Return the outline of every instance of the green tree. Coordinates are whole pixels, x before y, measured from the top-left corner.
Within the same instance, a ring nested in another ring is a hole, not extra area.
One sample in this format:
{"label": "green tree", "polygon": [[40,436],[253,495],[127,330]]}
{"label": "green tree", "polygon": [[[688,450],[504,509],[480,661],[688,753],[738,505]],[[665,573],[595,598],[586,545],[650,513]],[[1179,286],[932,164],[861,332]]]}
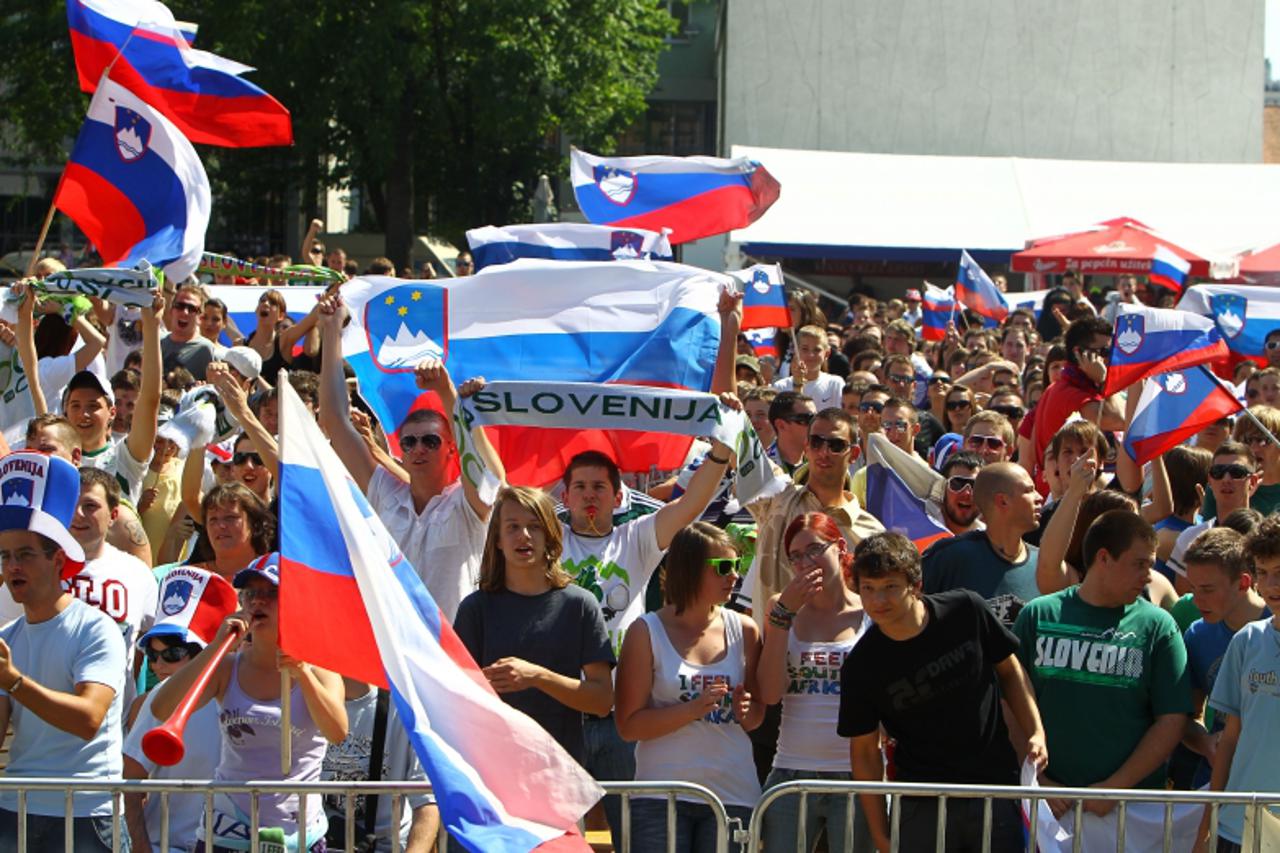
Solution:
{"label": "green tree", "polygon": [[[675,25],[661,0],[234,0],[212,3],[178,0],[169,4],[177,17],[200,23],[198,46],[257,67],[248,77],[283,102],[293,115],[296,143],[292,149],[233,150],[201,148],[215,190],[213,230],[225,241],[246,230],[276,229],[292,191],[301,189],[313,212],[319,189],[333,184],[362,188],[379,227],[388,234],[388,255],[402,265],[413,233],[425,227],[458,241],[466,227],[524,219],[527,191],[541,173],[559,174],[565,166],[559,143],[563,136],[590,150],[609,152],[616,137],[645,110],[645,97],[657,80],[657,59]],[[63,4],[46,1],[6,16],[0,30],[0,104],[8,121],[8,147],[27,161],[58,162],[80,122],[88,98],[78,93]]]}

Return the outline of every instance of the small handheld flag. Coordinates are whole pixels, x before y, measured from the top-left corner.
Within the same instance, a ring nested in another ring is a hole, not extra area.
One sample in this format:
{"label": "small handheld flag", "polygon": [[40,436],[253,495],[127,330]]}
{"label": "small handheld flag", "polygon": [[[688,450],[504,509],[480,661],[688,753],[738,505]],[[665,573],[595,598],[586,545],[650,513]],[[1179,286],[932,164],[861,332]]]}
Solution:
{"label": "small handheld flag", "polygon": [[1205,427],[1244,409],[1231,387],[1213,375],[1201,364],[1187,370],[1164,373],[1146,380],[1136,409],[1123,441],[1124,450],[1140,465],[1160,455]]}
{"label": "small handheld flag", "polygon": [[955,297],[960,303],[973,310],[991,324],[996,324],[1005,319],[1009,312],[1006,300],[992,280],[970,255],[962,249],[955,288]]}
{"label": "small handheld flag", "polygon": [[1149,279],[1150,283],[1164,287],[1180,294],[1191,266],[1190,262],[1186,260],[1170,249],[1162,244],[1157,244],[1152,258]]}
{"label": "small handheld flag", "polygon": [[926,282],[922,303],[922,338],[927,341],[941,341],[945,339],[947,326],[955,310],[956,302],[951,288],[942,289]]}
{"label": "small handheld flag", "polygon": [[783,277],[780,265],[774,264],[769,265],[759,264],[743,270],[728,273],[741,283],[743,290],[743,315],[741,329],[746,330],[764,328],[788,328],[793,324],[786,296]]}
{"label": "small handheld flag", "polygon": [[1110,395],[1154,374],[1186,369],[1192,366],[1228,358],[1229,351],[1226,343],[1212,320],[1186,311],[1150,308],[1142,305],[1120,304],[1116,319],[1109,364],[1103,394]]}

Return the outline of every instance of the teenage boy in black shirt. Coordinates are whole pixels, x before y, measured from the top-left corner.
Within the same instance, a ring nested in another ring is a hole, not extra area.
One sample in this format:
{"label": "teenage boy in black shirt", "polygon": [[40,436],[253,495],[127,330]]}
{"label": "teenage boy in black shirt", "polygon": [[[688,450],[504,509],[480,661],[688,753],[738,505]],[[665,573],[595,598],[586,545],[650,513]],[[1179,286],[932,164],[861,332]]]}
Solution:
{"label": "teenage boy in black shirt", "polygon": [[[1020,727],[1030,733],[1027,755],[1041,770],[1048,763],[1045,734],[1028,680],[1014,653],[1019,642],[978,595],[965,589],[923,596],[920,554],[908,538],[896,533],[880,533],[864,539],[854,550],[853,573],[866,613],[875,622],[847,657],[841,672],[841,703],[837,733],[850,739],[853,779],[880,782],[883,772],[879,729],[897,741],[895,757],[898,781],[1018,785],[1019,765],[1001,714],[1000,701],[1004,697]],[[903,798],[901,808],[899,850],[933,849],[936,830],[936,801],[931,798]],[[980,849],[983,836],[983,800],[954,799],[948,803],[945,850]],[[991,851],[1023,851],[1022,822],[1014,800],[993,800]],[[860,795],[876,847],[884,853],[890,851],[890,829],[883,796],[868,794]]]}

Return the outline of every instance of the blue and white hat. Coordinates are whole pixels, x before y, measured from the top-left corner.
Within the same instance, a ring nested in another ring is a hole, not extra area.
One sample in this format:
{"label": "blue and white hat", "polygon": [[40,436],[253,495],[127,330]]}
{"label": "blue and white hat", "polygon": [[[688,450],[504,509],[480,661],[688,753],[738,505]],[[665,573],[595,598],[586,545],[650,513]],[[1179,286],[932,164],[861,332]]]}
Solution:
{"label": "blue and white hat", "polygon": [[34,451],[16,451],[0,458],[0,530],[28,530],[42,535],[58,544],[67,556],[68,566],[64,567],[64,577],[79,571],[86,559],[82,547],[72,536],[69,530],[80,495],[80,478],[78,469],[65,459]]}
{"label": "blue and white hat", "polygon": [[233,580],[233,585],[237,590],[246,586],[253,577],[262,577],[278,587],[280,578],[279,567],[279,552],[273,552],[256,558],[245,568],[237,572]]}

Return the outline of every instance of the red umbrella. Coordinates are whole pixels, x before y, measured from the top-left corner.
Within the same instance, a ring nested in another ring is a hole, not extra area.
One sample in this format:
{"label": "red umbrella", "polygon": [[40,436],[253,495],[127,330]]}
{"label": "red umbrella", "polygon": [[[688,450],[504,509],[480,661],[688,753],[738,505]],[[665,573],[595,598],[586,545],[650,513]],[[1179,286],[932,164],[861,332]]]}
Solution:
{"label": "red umbrella", "polygon": [[1191,264],[1189,276],[1210,277],[1210,261],[1164,238],[1139,221],[1123,217],[1100,223],[1081,232],[1033,240],[1030,247],[1012,256],[1012,268],[1014,272],[1061,273],[1071,270],[1084,274],[1118,275],[1129,274],[1142,275],[1150,272],[1152,260],[1157,246],[1162,245]]}
{"label": "red umbrella", "polygon": [[1239,271],[1240,278],[1251,284],[1268,285],[1280,285],[1280,243],[1266,248],[1255,251],[1240,258]]}

